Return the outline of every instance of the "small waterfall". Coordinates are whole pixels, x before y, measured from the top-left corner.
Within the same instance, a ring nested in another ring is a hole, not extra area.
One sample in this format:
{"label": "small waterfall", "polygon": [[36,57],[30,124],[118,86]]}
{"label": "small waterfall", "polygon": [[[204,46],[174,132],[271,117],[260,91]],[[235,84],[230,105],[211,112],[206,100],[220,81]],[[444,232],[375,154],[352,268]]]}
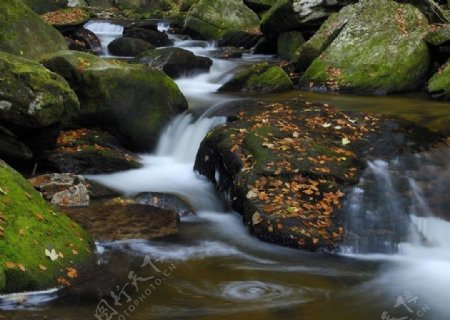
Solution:
{"label": "small waterfall", "polygon": [[122,36],[124,30],[123,26],[104,21],[91,21],[84,24],[84,28],[96,34],[100,41],[102,46],[102,54],[106,56],[111,56],[107,47],[112,41]]}
{"label": "small waterfall", "polygon": [[166,129],[161,136],[155,154],[158,156],[168,156],[172,157],[177,161],[187,163],[194,163],[197,152],[201,142],[206,135],[210,130],[218,125],[225,123],[226,117],[201,118],[194,122],[193,116],[190,114],[184,114],[176,117]]}

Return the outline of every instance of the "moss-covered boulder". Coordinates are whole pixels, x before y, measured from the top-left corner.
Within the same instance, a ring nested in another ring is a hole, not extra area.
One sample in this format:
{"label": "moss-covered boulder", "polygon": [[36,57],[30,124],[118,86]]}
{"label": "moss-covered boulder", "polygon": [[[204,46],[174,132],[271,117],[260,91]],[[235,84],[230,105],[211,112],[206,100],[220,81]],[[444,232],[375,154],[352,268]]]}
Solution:
{"label": "moss-covered boulder", "polygon": [[416,152],[443,141],[441,136],[407,122],[372,114],[340,112],[330,106],[297,100],[269,104],[261,102],[252,107],[247,104],[240,110],[234,110],[228,124],[215,129],[203,140],[196,158],[195,169],[212,181],[227,199],[232,199],[232,207],[243,216],[244,222],[252,233],[262,240],[308,250],[334,249],[345,237],[341,208],[349,189],[358,182],[368,159],[389,159],[403,153]]}
{"label": "moss-covered boulder", "polygon": [[432,45],[437,47],[443,45],[447,43],[450,43],[450,24],[433,24],[435,25],[430,25],[429,31],[425,38],[424,38],[426,42]]}
{"label": "moss-covered boulder", "polygon": [[448,60],[447,63],[440,67],[437,73],[433,75],[431,79],[428,82],[428,88],[427,86],[428,91],[433,98],[445,100],[450,100],[450,60]]}
{"label": "moss-covered boulder", "polygon": [[[312,63],[308,68],[301,79],[301,84],[306,88],[317,90],[346,91],[373,94],[385,94],[395,92],[400,92],[413,89],[423,84],[430,65],[429,50],[423,38],[427,31],[428,21],[418,8],[407,4],[403,5],[390,0],[373,1],[369,0],[362,0],[350,9],[344,10],[337,15],[345,15],[345,18],[331,18],[335,20],[347,22],[327,47]],[[329,22],[317,32],[320,34],[326,33],[330,27]]]}
{"label": "moss-covered boulder", "polygon": [[105,60],[91,54],[72,51],[63,51],[50,56],[43,60],[43,64],[51,70],[60,74],[68,81],[78,96],[82,107],[75,121],[86,127],[99,127],[119,138],[122,145],[132,150],[147,151],[151,149],[157,141],[160,132],[172,117],[187,109],[187,101],[175,83],[166,75],[162,72],[143,65],[132,65],[112,60]]}
{"label": "moss-covered boulder", "polygon": [[223,85],[219,90],[223,92],[259,92],[268,93],[286,91],[292,89],[294,86],[289,77],[282,68],[266,63],[260,63],[243,69],[234,75],[233,78]]}
{"label": "moss-covered boulder", "polygon": [[48,70],[41,65],[31,60],[25,59],[0,51],[0,119],[8,123],[11,123],[22,127],[35,128],[44,127],[62,121],[77,112],[79,108],[79,103],[77,97],[68,84],[61,76]]}
{"label": "moss-covered boulder", "polygon": [[138,12],[155,13],[159,13],[168,12],[179,9],[178,1],[170,0],[154,0],[150,1],[146,0],[115,0],[115,4],[119,9],[124,10],[132,10]]}
{"label": "moss-covered boulder", "polygon": [[279,35],[277,49],[278,57],[285,60],[289,61],[294,58],[295,54],[299,49],[305,42],[305,40],[300,32],[296,31],[292,31],[290,32],[286,32]]}
{"label": "moss-covered boulder", "polygon": [[185,20],[185,30],[192,35],[205,39],[220,39],[227,30],[235,30],[248,31],[259,27],[259,21],[257,14],[243,4],[242,0],[231,0],[227,1],[215,0],[201,0],[191,8]]}
{"label": "moss-covered boulder", "polygon": [[58,135],[56,148],[46,154],[46,164],[52,171],[63,172],[69,172],[77,174],[96,174],[109,173],[137,168],[141,166],[138,160],[137,156],[121,147],[117,139],[106,132],[84,129],[63,131]]}
{"label": "moss-covered boulder", "polygon": [[16,1],[0,1],[0,51],[5,51],[17,55],[33,59],[38,59],[44,54],[54,52],[59,50],[68,49],[64,39],[60,33],[50,25],[46,23],[34,12],[20,0]]}
{"label": "moss-covered boulder", "polygon": [[201,0],[181,0],[180,10],[181,12],[185,12],[189,11],[192,6],[200,1]]}
{"label": "moss-covered boulder", "polygon": [[260,37],[260,33],[258,31],[254,31],[250,32],[243,31],[227,30],[218,42],[218,47],[232,47],[250,49],[256,44]]}
{"label": "moss-covered boulder", "polygon": [[155,48],[148,42],[144,40],[135,38],[126,37],[122,37],[114,40],[108,45],[108,49],[111,54],[118,56],[135,57],[147,50]]}
{"label": "moss-covered boulder", "polygon": [[4,273],[4,286],[0,285],[1,292],[14,292],[28,290],[44,289],[62,285],[68,285],[77,275],[76,271],[79,265],[89,263],[95,250],[94,244],[90,236],[66,216],[54,210],[24,178],[5,163],[0,160],[0,273]]}
{"label": "moss-covered boulder", "polygon": [[197,56],[185,49],[173,47],[174,48],[167,48],[145,51],[132,62],[144,64],[150,67],[159,69],[163,71],[172,78],[176,78],[200,72],[208,72],[212,64],[212,60],[207,57]]}

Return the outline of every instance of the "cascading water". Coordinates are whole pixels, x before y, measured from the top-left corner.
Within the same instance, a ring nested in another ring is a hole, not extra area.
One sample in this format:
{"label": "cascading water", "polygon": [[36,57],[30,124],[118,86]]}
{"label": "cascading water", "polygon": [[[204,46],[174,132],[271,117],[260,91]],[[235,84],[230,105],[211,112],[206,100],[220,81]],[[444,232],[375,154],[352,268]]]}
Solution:
{"label": "cascading water", "polygon": [[[223,103],[236,98],[217,94],[217,90],[240,65],[269,58],[258,56],[246,56],[239,60],[215,60],[210,72],[175,80],[188,99],[191,111],[209,109],[197,120],[190,114],[183,114],[174,119],[162,134],[154,154],[141,155],[142,168],[114,174],[90,177],[129,195],[147,191],[174,193],[188,201],[197,211],[196,216],[183,217],[179,232],[174,238],[150,241],[136,240],[102,243],[98,247],[102,256],[118,251],[140,261],[143,256],[166,259],[176,264],[175,274],[153,293],[150,300],[140,305],[129,319],[207,319],[270,320],[274,319],[401,320],[441,320],[450,318],[450,304],[448,292],[450,285],[450,213],[450,190],[449,149],[411,158],[387,162],[380,160],[370,161],[359,185],[351,190],[343,214],[348,235],[340,255],[311,254],[262,242],[249,235],[239,215],[225,210],[212,185],[193,171],[193,164],[199,144],[208,131],[224,122],[225,118],[205,116]],[[14,310],[14,317],[30,317],[29,313],[21,314],[18,310],[28,308],[46,318],[70,319],[91,318],[98,302],[94,301],[86,306],[74,305],[73,300],[61,300],[55,292],[0,297],[0,310]],[[210,56],[215,48],[215,44],[204,41],[181,40],[171,35],[175,45],[192,51],[196,54]],[[111,36],[118,37],[123,31],[109,24],[90,24],[90,29],[99,35],[105,48]],[[167,31],[168,26],[161,24],[158,30]]]}
{"label": "cascading water", "polygon": [[84,28],[96,34],[99,39],[102,46],[102,54],[105,56],[111,56],[111,55],[107,47],[114,40],[118,38],[123,34],[124,28],[123,26],[104,21],[90,21],[84,25]]}

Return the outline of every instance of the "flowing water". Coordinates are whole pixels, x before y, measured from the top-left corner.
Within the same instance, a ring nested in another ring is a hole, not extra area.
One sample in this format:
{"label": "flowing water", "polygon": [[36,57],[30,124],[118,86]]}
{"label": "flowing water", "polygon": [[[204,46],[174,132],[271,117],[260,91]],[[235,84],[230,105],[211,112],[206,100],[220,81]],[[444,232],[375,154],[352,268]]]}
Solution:
{"label": "flowing water", "polygon": [[[249,235],[239,215],[231,211],[219,198],[212,185],[192,170],[198,145],[209,130],[225,121],[222,117],[207,117],[208,110],[219,108],[225,102],[243,97],[217,94],[217,90],[240,65],[271,58],[266,56],[248,56],[234,60],[215,60],[211,72],[178,79],[177,83],[189,101],[190,112],[177,117],[163,133],[154,153],[141,155],[142,168],[93,178],[128,195],[149,191],[166,192],[176,194],[191,203],[198,213],[194,216],[182,217],[178,235],[151,241],[138,240],[98,243],[101,264],[108,267],[104,275],[114,283],[105,290],[118,294],[123,287],[130,296],[121,295],[116,306],[113,299],[84,298],[88,292],[98,290],[109,281],[100,275],[95,277],[90,289],[79,295],[53,291],[0,297],[1,318],[60,319],[114,319],[299,319],[309,320],[326,319],[351,320],[371,319],[400,320],[444,320],[450,318],[450,216],[449,208],[450,150],[446,149],[385,162],[380,160],[369,162],[360,183],[352,191],[345,205],[346,223],[350,235],[339,254],[315,254],[264,243]],[[210,55],[215,44],[196,41],[181,41],[174,38],[176,45],[202,55]],[[293,95],[304,95],[315,100],[345,100],[356,109],[357,101],[371,105],[374,98],[316,96],[297,92]],[[403,97],[402,104],[414,106],[418,100]],[[134,287],[130,272],[139,275],[139,286]],[[113,27],[98,25],[109,37]],[[437,120],[445,122],[449,115],[448,111]],[[423,100],[428,106],[434,106],[435,102]]]}

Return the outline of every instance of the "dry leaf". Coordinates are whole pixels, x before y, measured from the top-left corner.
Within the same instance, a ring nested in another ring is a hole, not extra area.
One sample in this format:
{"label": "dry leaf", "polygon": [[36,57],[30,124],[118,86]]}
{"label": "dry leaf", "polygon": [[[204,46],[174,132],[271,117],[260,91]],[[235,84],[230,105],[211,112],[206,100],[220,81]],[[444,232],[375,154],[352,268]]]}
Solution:
{"label": "dry leaf", "polygon": [[71,267],[67,268],[66,267],[67,272],[67,276],[70,278],[76,278],[78,276],[77,271],[75,268],[69,268]]}
{"label": "dry leaf", "polygon": [[39,266],[38,266],[41,271],[43,271],[47,270],[47,267],[43,266],[45,265],[39,264]]}
{"label": "dry leaf", "polygon": [[54,250],[56,249],[52,249],[50,252],[48,249],[45,249],[45,255],[49,257],[51,261],[53,261],[57,260],[59,256],[58,257],[58,253]]}

